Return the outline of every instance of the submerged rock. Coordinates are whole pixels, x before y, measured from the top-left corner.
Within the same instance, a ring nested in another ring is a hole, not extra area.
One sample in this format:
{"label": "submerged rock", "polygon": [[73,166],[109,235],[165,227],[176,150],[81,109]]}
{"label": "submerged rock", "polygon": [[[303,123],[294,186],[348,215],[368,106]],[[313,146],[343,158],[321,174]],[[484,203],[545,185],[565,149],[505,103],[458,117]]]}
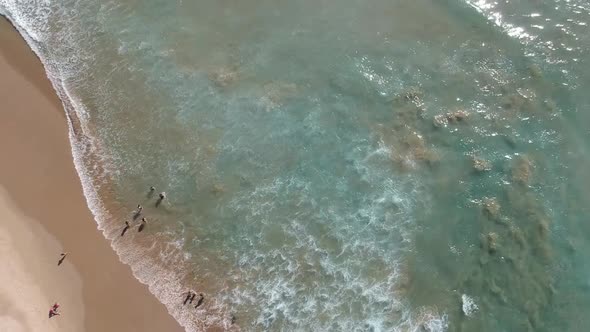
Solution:
{"label": "submerged rock", "polygon": [[423,93],[421,89],[417,87],[411,87],[399,94],[395,99],[396,101],[415,102],[420,102],[421,99],[423,95]]}
{"label": "submerged rock", "polygon": [[495,219],[499,217],[501,207],[496,198],[485,198],[483,202],[483,211],[486,216],[491,219]]}
{"label": "submerged rock", "polygon": [[435,165],[440,159],[440,155],[434,150],[428,147],[424,137],[416,131],[407,131],[400,139],[393,140],[392,144],[397,153],[391,155],[391,158],[400,169],[406,171],[416,168],[421,163],[431,166]]}
{"label": "submerged rock", "polygon": [[448,120],[446,116],[441,114],[434,116],[433,121],[433,125],[436,127],[446,127],[448,124]]}
{"label": "submerged rock", "polygon": [[543,74],[541,69],[538,65],[534,64],[532,64],[528,66],[528,70],[531,76],[532,77],[537,79],[543,77]]}
{"label": "submerged rock", "polygon": [[[497,251],[498,247],[498,234],[494,232],[491,232],[485,235],[482,234],[480,237],[481,243],[481,248],[489,254],[493,254]],[[487,254],[486,256],[482,256],[482,258],[488,259]],[[481,262],[481,257],[480,259],[480,264]]]}
{"label": "submerged rock", "polygon": [[518,183],[522,185],[529,185],[532,175],[533,168],[533,164],[531,160],[527,156],[523,155],[518,158],[514,163],[511,170],[513,183],[514,182]]}
{"label": "submerged rock", "polygon": [[521,229],[518,227],[514,225],[510,227],[509,232],[512,238],[521,249],[524,249],[526,246],[526,241],[525,236]]}
{"label": "submerged rock", "polygon": [[209,79],[216,85],[223,88],[228,86],[236,81],[238,74],[236,70],[229,68],[224,67],[220,67],[212,71],[208,75]]}
{"label": "submerged rock", "polygon": [[436,127],[445,127],[450,124],[455,123],[462,122],[468,118],[469,113],[463,110],[457,110],[457,111],[445,113],[446,114],[441,114],[434,116],[433,121],[433,125]]}
{"label": "submerged rock", "polygon": [[215,195],[217,195],[221,194],[225,192],[225,188],[222,185],[218,184],[214,184],[211,189],[211,193]]}
{"label": "submerged rock", "polygon": [[493,253],[496,252],[497,248],[498,237],[497,233],[491,232],[486,235],[486,239],[488,251],[489,253]]}
{"label": "submerged rock", "polygon": [[464,121],[469,115],[469,113],[463,110],[460,110],[452,112],[446,114],[446,116],[447,120],[451,123]]}
{"label": "submerged rock", "polygon": [[477,157],[473,156],[475,157],[472,157],[473,167],[475,170],[479,172],[490,171],[492,167],[490,162],[482,158]]}

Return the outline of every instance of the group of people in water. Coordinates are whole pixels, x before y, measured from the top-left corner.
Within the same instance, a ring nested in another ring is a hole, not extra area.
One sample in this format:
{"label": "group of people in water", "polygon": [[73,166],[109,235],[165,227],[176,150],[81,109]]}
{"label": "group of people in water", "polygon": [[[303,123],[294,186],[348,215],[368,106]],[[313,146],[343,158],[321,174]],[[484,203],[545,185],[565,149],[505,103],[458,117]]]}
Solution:
{"label": "group of people in water", "polygon": [[[192,305],[194,301],[194,308],[198,308],[204,303],[205,297],[203,293],[197,293],[191,290],[185,292],[186,296],[184,299],[183,305]],[[60,305],[56,302],[49,310],[49,319],[60,314],[59,310]],[[139,203],[131,221],[135,221],[142,216],[143,208],[144,207]],[[161,192],[158,196],[155,206],[159,207],[166,198],[166,192]],[[147,219],[143,216],[137,231],[140,232],[144,229],[147,224]],[[121,236],[123,236],[131,226],[130,222],[126,220]],[[62,264],[68,253],[65,252],[60,255],[58,266]],[[151,186],[149,190],[148,198],[151,198],[155,192],[155,187]],[[237,319],[232,313],[231,318],[231,324],[233,325]]]}
{"label": "group of people in water", "polygon": [[[138,232],[140,232],[146,227],[147,223],[147,219],[142,216],[143,210],[143,206],[139,203],[133,215],[131,222],[126,220],[125,225],[121,234],[122,237],[132,226],[131,223],[142,217],[138,228]],[[184,297],[183,305],[192,305],[194,302],[194,308],[198,308],[204,304],[205,298],[203,293],[197,293],[191,290],[190,290],[182,294],[187,296]],[[162,192],[158,194],[158,198],[155,204],[155,208],[159,207],[166,198],[166,192]],[[148,198],[151,198],[155,193],[155,187],[151,186],[148,193]],[[232,326],[236,321],[236,316],[232,314],[230,318]]]}
{"label": "group of people in water", "polygon": [[[183,305],[190,304],[192,304],[194,300],[197,295],[194,291],[190,290],[189,291],[185,293],[187,294],[183,303]],[[199,297],[197,301],[196,300],[195,308],[196,308],[200,307],[203,303],[204,301],[204,297],[203,293],[198,293]]]}
{"label": "group of people in water", "polygon": [[[185,299],[184,297],[183,305],[188,305],[186,304],[192,305],[197,295],[197,293],[191,290],[186,291],[188,292],[183,293],[183,295],[186,294]],[[196,308],[200,307],[203,303],[205,298],[204,297],[203,293],[199,293],[198,295],[199,297],[195,304],[194,308]],[[235,324],[237,318],[234,314],[230,314],[230,321],[231,325]]]}
{"label": "group of people in water", "polygon": [[[135,212],[131,221],[135,221],[142,215],[143,207],[141,204],[138,204]],[[158,197],[159,197],[154,206],[159,207],[166,198],[166,192],[161,192]],[[147,219],[144,217],[142,217],[138,228],[138,232],[140,232],[146,227],[147,223]],[[131,223],[126,220],[125,225],[122,231],[121,236],[125,235],[125,234],[131,227]],[[148,193],[148,198],[152,197],[155,191],[155,187],[151,186]]]}

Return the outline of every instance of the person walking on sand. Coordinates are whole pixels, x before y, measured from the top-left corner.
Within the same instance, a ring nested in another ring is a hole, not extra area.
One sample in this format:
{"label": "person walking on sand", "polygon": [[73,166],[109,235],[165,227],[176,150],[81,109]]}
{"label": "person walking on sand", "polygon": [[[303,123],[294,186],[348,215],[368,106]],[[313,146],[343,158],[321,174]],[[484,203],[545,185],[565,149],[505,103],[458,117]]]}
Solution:
{"label": "person walking on sand", "polygon": [[60,315],[60,313],[53,309],[50,309],[49,312],[49,318],[52,318],[53,316]]}
{"label": "person walking on sand", "polygon": [[62,264],[68,254],[68,252],[65,252],[60,254],[60,259],[58,261],[58,266]]}
{"label": "person walking on sand", "polygon": [[56,303],[50,308],[49,313],[49,318],[52,318],[53,316],[60,315],[59,311],[58,313],[59,304],[57,303]]}
{"label": "person walking on sand", "polygon": [[196,293],[193,292],[189,300],[189,304],[192,304],[193,301],[196,296]]}

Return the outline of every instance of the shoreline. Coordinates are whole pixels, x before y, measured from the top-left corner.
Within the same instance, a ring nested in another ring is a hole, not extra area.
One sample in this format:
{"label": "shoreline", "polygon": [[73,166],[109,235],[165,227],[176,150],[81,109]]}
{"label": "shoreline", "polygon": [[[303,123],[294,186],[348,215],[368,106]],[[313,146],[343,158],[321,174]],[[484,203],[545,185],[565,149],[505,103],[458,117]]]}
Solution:
{"label": "shoreline", "polygon": [[[61,268],[71,269],[72,273],[60,276],[65,290],[75,288],[75,278],[69,275],[78,275],[81,282],[80,296],[83,307],[78,315],[86,331],[184,331],[145,285],[136,280],[129,266],[124,265],[98,228],[87,206],[78,175],[74,168],[64,110],[51,85],[39,60],[11,24],[3,16],[0,20],[0,69],[4,74],[0,81],[3,119],[0,129],[0,148],[6,159],[2,164],[0,183],[13,203],[4,205],[12,206],[26,218],[38,221],[39,227],[56,239],[57,246],[70,253]],[[62,306],[62,316],[52,318],[52,322],[67,323],[75,311]],[[53,265],[60,252],[45,252],[46,257]],[[50,278],[51,274],[40,273],[38,278]],[[39,304],[34,301],[28,301],[48,308],[53,303]],[[47,314],[43,312],[43,319],[47,319]],[[5,290],[11,286],[4,283]],[[35,226],[31,220],[29,227]],[[36,255],[44,253],[41,249]],[[7,209],[2,205],[2,212]]]}

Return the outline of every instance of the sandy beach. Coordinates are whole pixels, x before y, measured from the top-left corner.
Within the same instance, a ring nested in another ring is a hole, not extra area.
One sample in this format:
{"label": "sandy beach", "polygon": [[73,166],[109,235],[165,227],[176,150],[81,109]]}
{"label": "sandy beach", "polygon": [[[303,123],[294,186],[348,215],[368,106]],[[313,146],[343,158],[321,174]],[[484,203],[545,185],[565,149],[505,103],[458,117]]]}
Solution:
{"label": "sandy beach", "polygon": [[[0,151],[2,158],[0,165],[0,253],[3,266],[0,270],[0,331],[97,331],[162,331],[171,332],[183,330],[148,290],[132,276],[131,269],[122,263],[98,230],[84,198],[80,182],[73,165],[66,121],[61,105],[52,88],[39,61],[14,29],[4,18],[0,18],[0,111]],[[62,315],[48,319],[48,310],[54,302],[60,302]],[[57,265],[61,251],[69,253],[63,264]]]}

